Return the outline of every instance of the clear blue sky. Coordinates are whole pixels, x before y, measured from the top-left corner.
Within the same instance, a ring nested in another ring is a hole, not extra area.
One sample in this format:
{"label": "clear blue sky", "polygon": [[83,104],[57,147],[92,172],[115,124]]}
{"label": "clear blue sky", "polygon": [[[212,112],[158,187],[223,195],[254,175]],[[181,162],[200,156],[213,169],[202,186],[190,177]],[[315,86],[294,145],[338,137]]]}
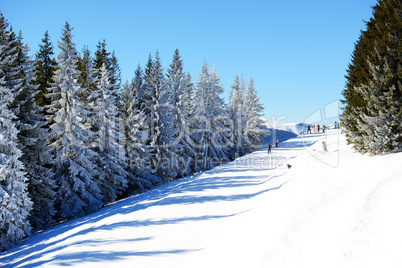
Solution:
{"label": "clear blue sky", "polygon": [[16,33],[21,31],[25,42],[31,47],[31,54],[36,53],[44,33],[48,30],[57,55],[57,42],[61,35],[61,30],[67,20],[74,27],[73,34],[79,51],[87,45],[93,54],[99,41],[105,39],[109,51],[115,51],[121,68],[123,81],[132,79],[137,64],[144,66],[149,54],[159,50],[165,70],[172,60],[174,50],[179,47],[184,63],[185,71],[190,72],[195,82],[205,57],[210,66],[215,66],[226,91],[224,97],[227,98],[235,75],[244,75],[247,81],[252,77],[255,81],[260,99],[265,108],[265,115],[267,119],[277,118],[284,122],[304,122],[312,113],[341,98],[341,92],[344,88],[346,69],[360,32],[365,27],[362,20],[369,20],[375,0],[339,0],[335,1],[309,0],[222,1],[216,0],[193,1],[189,0],[178,1],[92,0],[56,0],[1,0],[0,9]]}

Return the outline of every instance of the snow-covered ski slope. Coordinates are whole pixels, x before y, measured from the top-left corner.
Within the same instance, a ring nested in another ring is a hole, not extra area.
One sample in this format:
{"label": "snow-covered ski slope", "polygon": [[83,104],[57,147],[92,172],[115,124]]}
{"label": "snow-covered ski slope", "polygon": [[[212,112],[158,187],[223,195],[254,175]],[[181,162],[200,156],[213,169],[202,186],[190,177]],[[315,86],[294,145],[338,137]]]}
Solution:
{"label": "snow-covered ski slope", "polygon": [[[54,227],[42,233],[34,235],[22,244],[0,255],[0,267],[214,267],[402,267],[402,219],[401,215],[402,193],[402,154],[371,157],[354,153],[338,130],[332,130],[325,134],[312,134],[304,137],[300,136],[281,143],[279,148],[274,148],[272,156],[268,157],[265,148],[235,161],[206,172],[172,182],[140,195],[123,200],[96,213]],[[323,151],[322,141],[326,141],[328,152]],[[287,169],[285,164],[291,164],[291,168]]]}

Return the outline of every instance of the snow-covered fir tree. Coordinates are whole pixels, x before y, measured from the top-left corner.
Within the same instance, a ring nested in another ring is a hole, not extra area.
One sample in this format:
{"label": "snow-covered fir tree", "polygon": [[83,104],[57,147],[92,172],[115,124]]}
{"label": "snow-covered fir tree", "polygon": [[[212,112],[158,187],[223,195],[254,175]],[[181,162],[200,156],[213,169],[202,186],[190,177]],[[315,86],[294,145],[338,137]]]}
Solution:
{"label": "snow-covered fir tree", "polygon": [[110,86],[111,84],[113,94],[116,98],[116,105],[119,99],[118,92],[120,90],[121,82],[121,71],[118,62],[117,58],[114,51],[111,53],[107,51],[106,46],[106,41],[104,40],[98,43],[96,53],[95,51],[95,56],[93,60],[93,66],[94,70],[99,70],[94,74],[100,79],[100,70],[104,64],[109,73],[110,79]]}
{"label": "snow-covered fir tree", "polygon": [[[12,95],[9,89],[1,85],[4,80],[1,76],[0,80],[0,251],[6,250],[29,234],[31,229],[28,219],[32,206],[32,202],[28,196],[27,185],[28,181],[23,170],[24,168],[23,164],[19,159],[22,155],[21,151],[17,148],[17,130],[13,121],[15,115],[6,107],[12,100]],[[2,48],[0,44],[0,55]]]}
{"label": "snow-covered fir tree", "polygon": [[245,112],[245,106],[246,102],[245,95],[245,87],[244,78],[242,78],[241,83],[239,76],[235,76],[235,79],[233,83],[229,98],[229,102],[227,106],[227,110],[229,114],[231,121],[230,131],[231,135],[231,140],[233,144],[231,148],[230,155],[231,159],[234,159],[245,154],[249,153],[251,150],[250,146],[250,142],[245,134],[246,117]]}
{"label": "snow-covered fir tree", "polygon": [[133,87],[133,82],[126,81],[123,85],[121,89],[121,91],[119,95],[119,98],[121,102],[122,112],[123,110],[122,117],[123,119],[127,118],[127,112],[130,106],[130,97],[132,93]]}
{"label": "snow-covered fir tree", "polygon": [[224,102],[220,95],[224,91],[214,68],[211,72],[206,61],[204,61],[198,80],[196,84],[194,102],[196,106],[194,110],[191,124],[192,124],[193,139],[195,143],[196,151],[195,171],[208,170],[224,162],[228,161],[229,154],[228,150],[232,145],[229,139],[230,134],[224,121],[229,120],[224,108]]}
{"label": "snow-covered fir tree", "polygon": [[8,87],[11,83],[7,82],[11,77],[16,75],[16,72],[6,73],[13,70],[12,66],[17,56],[11,40],[12,31],[8,29],[8,23],[0,12],[0,251],[6,250],[29,234],[31,229],[28,219],[32,207],[32,203],[28,195],[27,185],[28,181],[25,175],[23,163],[19,159],[23,154],[18,148],[17,130],[14,121],[16,117],[8,107],[14,100],[13,88]]}
{"label": "snow-covered fir tree", "polygon": [[18,132],[18,140],[23,154],[21,158],[25,167],[26,175],[29,180],[28,188],[30,197],[34,204],[31,212],[30,219],[31,224],[34,229],[43,229],[53,221],[52,218],[55,213],[53,206],[55,198],[55,188],[54,175],[51,170],[52,161],[52,157],[47,146],[49,133],[47,126],[47,122],[43,114],[43,108],[37,105],[34,98],[35,90],[37,86],[31,85],[34,78],[33,69],[33,62],[28,55],[29,48],[22,43],[21,33],[16,39],[15,48],[14,52],[16,56],[13,65],[17,66],[18,70],[15,74],[14,78],[20,82],[14,87],[15,95],[15,99],[9,106],[16,116],[15,121]]}
{"label": "snow-covered fir tree", "polygon": [[152,154],[152,150],[149,144],[147,144],[148,136],[147,118],[144,112],[141,108],[143,103],[143,76],[141,67],[139,64],[135,72],[135,76],[131,84],[127,90],[127,100],[128,108],[126,112],[126,135],[127,139],[126,146],[126,151],[129,163],[129,173],[130,173],[128,189],[128,193],[137,193],[151,188],[152,186],[161,183],[160,179],[155,175],[153,173],[150,162]]}
{"label": "snow-covered fir tree", "polygon": [[97,163],[100,168],[98,178],[100,188],[103,195],[103,202],[106,204],[115,201],[117,197],[121,196],[127,187],[127,178],[128,174],[126,157],[123,144],[124,140],[117,138],[124,134],[120,132],[118,121],[119,119],[117,116],[118,112],[112,86],[109,81],[110,78],[109,73],[104,63],[100,70],[100,78],[95,82],[96,86],[90,97],[90,105],[94,112],[93,130],[96,130],[95,148],[99,156]]}
{"label": "snow-covered fir tree", "polygon": [[192,77],[191,76],[188,72],[184,78],[185,84],[184,103],[188,111],[188,115],[189,114],[191,118],[191,116],[194,110],[195,105],[194,102],[194,85],[192,81]]}
{"label": "snow-covered fir tree", "polygon": [[159,52],[156,52],[156,56],[152,66],[152,71],[147,90],[154,93],[151,99],[150,132],[150,145],[154,152],[154,154],[151,158],[151,163],[155,171],[157,176],[166,181],[174,179],[178,176],[175,163],[178,156],[174,150],[174,142],[175,128],[173,125],[173,108],[170,102],[170,95],[168,91],[167,85],[159,55]]}
{"label": "snow-covered fir tree", "polygon": [[173,139],[171,143],[171,148],[177,156],[177,159],[172,159],[171,164],[176,171],[179,177],[183,177],[191,174],[194,163],[195,151],[193,147],[194,143],[191,136],[190,124],[191,94],[192,88],[191,81],[188,81],[188,77],[183,70],[183,63],[178,50],[176,48],[172,63],[167,71],[167,75],[168,79],[167,84],[167,90],[169,94],[172,116],[172,120],[170,128],[173,132]]}
{"label": "snow-covered fir tree", "polygon": [[[93,73],[96,78],[100,79],[101,72],[100,70],[104,64],[109,73],[109,83],[111,87],[111,92],[114,97],[115,104],[118,108],[118,117],[122,118],[124,113],[124,109],[122,105],[122,101],[120,98],[121,76],[121,72],[119,64],[116,56],[114,51],[111,53],[107,51],[106,46],[106,41],[104,40],[98,43],[97,48],[93,62]],[[120,120],[117,122],[118,126],[117,128],[123,130],[125,126],[124,125],[124,121]],[[119,139],[124,139],[125,137],[120,135],[123,134],[124,136],[124,132],[117,132],[120,136],[114,138]]]}
{"label": "snow-covered fir tree", "polygon": [[251,77],[246,94],[245,106],[244,111],[245,109],[245,116],[244,133],[247,137],[249,142],[250,142],[250,146],[253,151],[258,149],[261,145],[262,139],[266,135],[263,124],[261,119],[263,114],[264,108],[260,102],[257,93],[254,80]]}
{"label": "snow-covered fir tree", "polygon": [[56,180],[58,188],[56,207],[58,211],[56,216],[60,219],[66,219],[78,217],[99,210],[102,205],[102,196],[96,180],[97,173],[96,165],[93,160],[98,156],[94,151],[90,149],[87,143],[94,134],[82,122],[87,119],[88,111],[83,108],[79,96],[81,91],[80,86],[77,81],[78,73],[76,68],[77,60],[76,44],[72,42],[71,27],[67,22],[63,29],[63,35],[58,46],[61,51],[58,57],[58,63],[59,67],[55,76],[55,82],[59,87],[60,93],[60,99],[50,106],[59,108],[53,121],[55,122],[51,125],[53,140],[51,144],[55,151],[55,160],[54,167],[56,175]]}

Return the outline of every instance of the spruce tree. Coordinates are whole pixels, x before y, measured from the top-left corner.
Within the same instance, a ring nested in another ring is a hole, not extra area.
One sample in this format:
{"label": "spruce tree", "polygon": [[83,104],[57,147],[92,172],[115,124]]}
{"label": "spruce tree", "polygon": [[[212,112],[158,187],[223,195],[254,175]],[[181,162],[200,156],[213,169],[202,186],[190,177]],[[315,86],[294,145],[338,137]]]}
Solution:
{"label": "spruce tree", "polygon": [[55,72],[57,68],[57,64],[56,60],[51,56],[54,54],[53,49],[48,32],[46,31],[42,40],[42,42],[39,46],[39,51],[36,55],[35,60],[35,79],[33,82],[33,84],[38,86],[37,90],[38,92],[35,96],[35,100],[38,106],[44,107],[50,104],[50,100],[47,96],[51,87],[54,82],[53,77]]}
{"label": "spruce tree", "polygon": [[192,125],[193,139],[195,143],[196,153],[195,170],[198,171],[208,170],[224,162],[228,161],[229,154],[228,150],[232,145],[229,139],[229,132],[225,125],[225,121],[228,117],[224,109],[224,101],[219,95],[223,93],[223,89],[220,83],[219,78],[215,70],[210,71],[207,63],[205,60],[196,84],[194,102],[197,104],[194,111],[191,123]]}
{"label": "spruce tree", "polygon": [[230,125],[230,139],[233,144],[231,148],[230,155],[231,159],[234,159],[245,154],[249,153],[251,150],[250,146],[250,142],[245,134],[246,120],[245,107],[246,109],[245,86],[244,79],[240,82],[239,76],[235,76],[235,78],[229,98],[229,102],[227,106],[227,111],[228,111],[231,124]]}
{"label": "spruce tree", "polygon": [[176,160],[178,157],[174,149],[174,144],[175,126],[173,126],[173,109],[170,103],[170,93],[168,90],[167,85],[158,51],[157,50],[153,66],[152,73],[149,81],[150,91],[154,93],[151,100],[150,137],[150,146],[155,152],[151,159],[151,163],[155,171],[157,176],[167,181],[177,178],[177,169],[175,165]]}
{"label": "spruce tree", "polygon": [[143,160],[150,164],[149,165],[152,174],[155,175],[156,171],[154,167],[154,156],[156,151],[155,146],[151,145],[152,141],[152,136],[155,131],[155,124],[154,120],[155,114],[154,110],[156,99],[156,93],[155,88],[153,85],[153,68],[154,62],[150,53],[148,59],[145,69],[144,74],[142,81],[141,92],[142,93],[138,92],[138,96],[136,101],[138,102],[139,111],[143,114],[145,120],[141,120],[140,131],[144,134],[140,134],[142,135],[141,141],[146,147],[147,155],[150,157]]}
{"label": "spruce tree", "polygon": [[56,157],[54,166],[56,175],[56,180],[58,188],[56,205],[57,211],[56,215],[58,219],[68,219],[82,216],[100,209],[102,205],[102,196],[96,180],[97,172],[96,166],[94,162],[98,155],[88,147],[87,142],[92,140],[93,133],[82,122],[87,119],[88,111],[83,108],[79,96],[81,89],[77,81],[78,76],[77,63],[77,51],[73,42],[71,32],[72,29],[67,22],[63,29],[63,34],[59,46],[61,51],[58,57],[59,68],[56,72],[55,81],[59,88],[60,99],[55,103],[50,105],[53,107],[59,107],[51,127],[52,131],[53,141],[51,145],[54,148]]}
{"label": "spruce tree", "polygon": [[130,106],[130,100],[131,102],[130,95],[132,94],[133,86],[133,82],[130,82],[126,81],[123,85],[121,91],[119,95],[119,99],[121,100],[122,116],[122,118],[126,119],[127,117],[127,112]]}
{"label": "spruce tree", "polygon": [[[9,248],[14,244],[17,243],[30,233],[31,227],[28,220],[29,214],[32,208],[32,203],[28,195],[27,186],[28,181],[25,175],[23,163],[18,159],[23,155],[18,146],[18,132],[14,121],[16,118],[14,114],[9,108],[14,99],[15,93],[15,89],[10,87],[10,78],[16,75],[15,69],[19,67],[15,65],[17,56],[11,40],[12,31],[8,29],[8,23],[0,12],[0,252]],[[7,72],[15,71],[11,73]]]}
{"label": "spruce tree", "polygon": [[82,101],[86,102],[84,103],[88,103],[87,99],[94,89],[95,85],[94,76],[93,63],[90,51],[89,51],[88,47],[84,47],[82,51],[82,55],[79,55],[77,59],[77,70],[79,71],[79,75],[77,81],[80,85],[82,89],[82,91],[80,95]]}
{"label": "spruce tree", "polygon": [[343,128],[347,129],[346,136],[348,143],[352,143],[354,148],[360,151],[364,148],[363,139],[363,135],[357,126],[357,122],[360,111],[364,111],[366,106],[366,101],[361,93],[356,89],[361,85],[365,78],[370,73],[365,70],[369,68],[365,56],[365,49],[363,49],[364,44],[367,43],[367,38],[361,33],[359,40],[355,44],[355,49],[352,55],[352,60],[348,67],[346,78],[347,80],[344,91],[342,93],[345,98],[341,103],[345,104],[341,118],[343,124]]}
{"label": "spruce tree", "polygon": [[191,86],[192,86],[183,70],[183,63],[177,48],[174,54],[172,63],[167,71],[167,89],[170,95],[170,101],[172,116],[172,121],[170,129],[173,130],[172,137],[171,146],[178,158],[171,160],[171,164],[176,171],[179,177],[183,177],[191,174],[194,163],[195,151],[192,147],[194,143],[191,136],[190,124]]}
{"label": "spruce tree", "polygon": [[33,77],[33,62],[28,55],[29,48],[22,43],[21,33],[16,39],[16,46],[14,52],[16,56],[13,65],[18,67],[18,72],[15,73],[15,79],[20,81],[15,88],[16,95],[14,100],[9,106],[16,116],[15,121],[18,132],[18,140],[23,154],[21,159],[25,167],[26,175],[29,180],[28,188],[30,197],[34,204],[31,212],[30,219],[31,224],[34,229],[43,229],[53,221],[54,210],[53,206],[55,198],[54,187],[55,189],[54,175],[51,170],[52,161],[52,157],[47,146],[49,133],[46,120],[43,114],[43,108],[38,106],[35,101],[34,97],[36,86],[32,85]]}
{"label": "spruce tree", "polygon": [[402,114],[401,110],[402,102],[401,72],[402,48],[401,44],[402,32],[402,19],[401,2],[396,0],[383,0],[373,7],[373,16],[367,24],[367,29],[362,34],[356,46],[348,72],[346,87],[343,93],[346,104],[342,118],[347,132],[348,141],[354,144],[354,148],[361,152],[368,152],[372,154],[378,154],[402,151]]}
{"label": "spruce tree", "polygon": [[[18,159],[23,155],[17,146],[17,130],[12,120],[16,117],[7,107],[12,100],[12,95],[9,89],[1,85],[5,83],[2,76],[0,80],[0,251],[6,250],[29,234],[31,229],[28,219],[32,207],[32,203],[28,195],[27,186],[28,182],[25,176],[23,163]],[[0,48],[0,56],[2,53],[2,48]]]}
{"label": "spruce tree", "polygon": [[149,189],[154,185],[160,184],[160,179],[155,175],[151,166],[150,160],[152,156],[152,149],[148,143],[147,145],[148,137],[147,117],[143,109],[143,75],[142,70],[139,64],[135,72],[135,76],[128,91],[127,98],[128,107],[126,121],[126,135],[127,139],[126,146],[126,150],[129,163],[129,178],[128,193],[137,193]]}
{"label": "spruce tree", "polygon": [[262,138],[266,136],[265,127],[264,127],[261,119],[263,115],[264,107],[260,102],[258,97],[254,80],[250,78],[246,94],[245,114],[244,135],[246,135],[250,147],[252,151],[256,150],[260,147],[262,142]]}
{"label": "spruce tree", "polygon": [[90,105],[95,112],[94,117],[97,126],[92,126],[97,130],[94,141],[95,145],[95,149],[99,155],[98,161],[99,171],[99,184],[103,197],[104,205],[114,201],[123,194],[127,187],[127,162],[123,145],[118,137],[122,134],[118,127],[118,111],[115,102],[115,98],[113,94],[113,89],[109,81],[110,77],[104,63],[100,70],[100,79],[96,81],[96,87],[90,97]]}

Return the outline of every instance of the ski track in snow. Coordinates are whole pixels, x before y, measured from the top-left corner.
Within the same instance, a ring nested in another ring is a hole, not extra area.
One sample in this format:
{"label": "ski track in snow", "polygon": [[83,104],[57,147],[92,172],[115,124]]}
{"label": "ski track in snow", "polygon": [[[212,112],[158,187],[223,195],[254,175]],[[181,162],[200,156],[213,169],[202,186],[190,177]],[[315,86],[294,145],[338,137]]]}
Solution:
{"label": "ski track in snow", "polygon": [[[280,144],[280,148],[273,148],[273,155],[268,157],[265,147],[254,153],[208,171],[168,183],[145,193],[119,201],[93,214],[58,225],[41,233],[33,235],[19,246],[0,254],[0,267],[246,267],[402,267],[402,221],[399,215],[399,207],[402,202],[401,154],[370,157],[354,153],[337,130],[331,130],[326,134],[319,133],[294,138]],[[327,143],[328,153],[323,150],[323,140]],[[292,165],[291,169],[285,168],[288,163]]]}

